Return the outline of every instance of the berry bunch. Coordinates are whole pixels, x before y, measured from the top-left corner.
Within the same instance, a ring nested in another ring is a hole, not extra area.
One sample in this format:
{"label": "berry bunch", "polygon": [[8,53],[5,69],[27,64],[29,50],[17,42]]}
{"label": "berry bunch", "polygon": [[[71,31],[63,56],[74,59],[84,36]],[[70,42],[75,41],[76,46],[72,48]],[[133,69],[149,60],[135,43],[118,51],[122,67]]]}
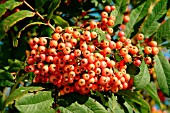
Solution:
{"label": "berry bunch", "polygon": [[[71,27],[67,27],[64,29],[59,26],[56,27],[55,31],[50,39],[43,37],[30,39],[29,43],[31,50],[29,58],[27,60],[28,65],[24,68],[26,72],[32,72],[35,74],[35,78],[34,82],[40,82],[44,83],[49,82],[57,86],[60,90],[60,94],[63,95],[75,91],[81,94],[89,94],[90,90],[95,91],[111,91],[114,93],[118,92],[118,90],[126,90],[127,88],[132,86],[133,82],[129,74],[126,72],[127,64],[132,63],[136,66],[141,66],[141,58],[137,57],[142,55],[139,52],[139,48],[134,44],[133,44],[131,39],[127,39],[123,31],[119,31],[118,33],[113,33],[113,28],[115,20],[115,17],[110,14],[111,11],[115,9],[115,6],[106,6],[104,11],[100,14],[102,18],[100,22],[91,21],[86,28],[75,29]],[[144,50],[143,50],[147,57],[145,59],[146,64],[151,64],[149,54],[157,55],[158,51],[157,44],[153,41],[144,41],[144,35],[140,33],[135,37],[138,43],[144,45]],[[119,36],[118,37],[118,41],[114,41],[111,37],[115,35]],[[124,21],[127,22],[129,21],[129,17],[124,17]],[[99,40],[99,34],[105,37],[101,40]],[[119,59],[115,58],[119,56]]]}

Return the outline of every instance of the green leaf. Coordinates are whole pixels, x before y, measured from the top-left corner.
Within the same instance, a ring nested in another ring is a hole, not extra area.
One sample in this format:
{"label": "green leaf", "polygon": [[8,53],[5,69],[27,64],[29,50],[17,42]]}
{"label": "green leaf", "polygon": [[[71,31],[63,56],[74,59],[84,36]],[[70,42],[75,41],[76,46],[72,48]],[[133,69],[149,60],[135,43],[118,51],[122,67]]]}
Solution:
{"label": "green leaf", "polygon": [[97,91],[96,90],[96,94],[95,92],[96,96],[100,97],[103,105],[106,105],[107,103],[107,102],[104,97],[104,96],[101,92]]}
{"label": "green leaf", "polygon": [[69,23],[65,20],[59,16],[53,15],[52,18],[55,24],[62,27],[63,28],[70,26],[69,25]]}
{"label": "green leaf", "polygon": [[170,97],[170,65],[168,61],[164,56],[162,52],[158,52],[160,53],[154,57],[154,63],[155,61],[154,70],[155,70],[158,83],[159,86],[164,95]]}
{"label": "green leaf", "polygon": [[16,72],[20,69],[22,65],[20,61],[15,61],[11,64],[10,65],[8,71],[11,72]]}
{"label": "green leaf", "polygon": [[144,61],[145,60],[143,60],[140,67],[140,71],[139,74],[134,77],[134,83],[135,89],[137,89],[138,90],[143,88],[147,86],[150,81],[150,76],[148,68]]}
{"label": "green leaf", "polygon": [[130,38],[131,34],[134,30],[134,25],[146,16],[148,12],[149,7],[150,7],[151,2],[152,1],[148,0],[147,1],[138,6],[137,8],[133,9],[131,13],[130,14],[130,20],[126,25],[126,27],[125,34],[127,38]]}
{"label": "green leaf", "polygon": [[155,33],[156,31],[159,27],[160,23],[156,22],[166,13],[167,9],[167,0],[161,0],[161,1],[157,3],[155,7],[153,8],[152,12],[148,17],[146,21],[144,23],[142,27],[141,32],[146,36],[144,37],[148,37],[152,35],[153,35],[154,31]]}
{"label": "green leaf", "polygon": [[63,108],[65,107],[58,107],[58,111],[62,112],[63,113],[108,113],[108,112],[103,105],[98,102],[90,97],[89,97],[87,101],[83,104],[80,104],[77,102],[72,103],[70,106]]}
{"label": "green leaf", "polygon": [[14,82],[8,81],[10,80],[0,79],[0,86],[3,87],[10,87],[14,85]]}
{"label": "green leaf", "polygon": [[52,17],[55,10],[59,7],[61,0],[53,0],[50,5],[48,9],[48,14],[47,17],[49,21]]}
{"label": "green leaf", "polygon": [[[123,96],[124,100],[130,105],[133,107],[134,111],[139,111],[141,113],[149,113],[150,112],[150,108],[147,102],[143,99],[142,95],[135,91],[127,90],[122,90],[117,93],[122,96]],[[146,112],[141,112],[144,111]]]}
{"label": "green leaf", "polygon": [[0,73],[0,79],[7,79],[5,80],[13,81],[13,75],[12,77],[11,73],[7,72],[4,72]]}
{"label": "green leaf", "polygon": [[34,22],[30,23],[20,30],[17,36],[19,39],[21,35],[21,32],[27,28],[28,27],[34,25],[48,25],[46,23],[38,22]]}
{"label": "green leaf", "polygon": [[25,95],[29,92],[39,91],[43,89],[42,87],[21,87],[17,89],[12,93],[11,93],[7,99],[5,101],[5,106],[9,106],[8,105],[13,103],[15,101],[13,100],[18,100],[19,99]]}
{"label": "green leaf", "polygon": [[18,46],[18,42],[17,38],[13,38],[13,46],[16,47]]}
{"label": "green leaf", "polygon": [[108,113],[108,111],[104,108],[105,107],[100,104],[100,103],[93,99],[89,97],[88,101],[83,105],[85,105],[89,108],[95,113]]}
{"label": "green leaf", "polygon": [[66,108],[61,106],[59,107],[58,107],[57,111],[59,111],[61,113],[74,113],[70,111]]}
{"label": "green leaf", "polygon": [[99,44],[102,40],[107,40],[105,34],[101,29],[97,28],[96,28],[92,30],[98,34],[98,38],[97,36]]}
{"label": "green leaf", "polygon": [[113,92],[111,98],[109,98],[108,102],[108,106],[112,113],[124,113],[124,112],[120,107],[119,103],[117,101],[117,96],[114,96]]}
{"label": "green leaf", "polygon": [[99,3],[98,0],[91,0],[91,4],[92,2],[96,8],[97,7]]}
{"label": "green leaf", "polygon": [[129,0],[115,0],[115,4],[116,8],[113,12],[112,10],[111,15],[114,16],[115,16],[116,20],[114,26],[118,26],[117,25],[122,23],[123,22],[123,18],[124,14],[123,14],[126,10],[126,8],[129,2]]}
{"label": "green leaf", "polygon": [[9,16],[0,23],[0,27],[1,25],[0,30],[0,40],[4,37],[6,33],[10,28],[11,27],[19,21],[22,20],[27,17],[32,17],[36,14],[35,13],[27,10],[23,10],[18,12],[17,12]]}
{"label": "green leaf", "polygon": [[14,8],[22,4],[24,2],[17,2],[13,0],[9,1],[7,1],[3,4],[0,4],[0,17],[4,14],[6,14],[4,13],[8,10],[7,9],[12,11]]}
{"label": "green leaf", "polygon": [[115,0],[115,4],[116,8],[119,13],[124,13],[126,10],[128,4],[130,0]]}
{"label": "green leaf", "polygon": [[133,113],[133,109],[126,101],[124,104],[128,111],[128,113]]}
{"label": "green leaf", "polygon": [[157,93],[157,89],[155,84],[152,82],[148,84],[144,89],[149,93],[153,100],[155,100],[155,101],[159,106],[160,107],[161,107],[161,103]]}
{"label": "green leaf", "polygon": [[11,73],[7,72],[3,72],[1,73],[0,74],[0,86],[3,87],[9,87],[14,85],[13,79],[13,75],[12,77]]}
{"label": "green leaf", "polygon": [[15,106],[20,112],[25,113],[40,113],[44,112],[47,113],[54,113],[56,112],[52,109],[51,108],[53,101],[52,95],[50,91],[40,91],[34,94],[35,93],[29,93],[21,97],[20,99],[16,100]]}
{"label": "green leaf", "polygon": [[81,105],[76,102],[67,107],[68,110],[74,113],[94,113],[91,109],[84,105],[83,104]]}
{"label": "green leaf", "polygon": [[157,41],[158,45],[159,44],[167,40],[169,40],[170,34],[170,17],[167,21],[166,19],[166,22],[162,25],[160,27],[157,31],[157,32],[154,37],[154,40]]}

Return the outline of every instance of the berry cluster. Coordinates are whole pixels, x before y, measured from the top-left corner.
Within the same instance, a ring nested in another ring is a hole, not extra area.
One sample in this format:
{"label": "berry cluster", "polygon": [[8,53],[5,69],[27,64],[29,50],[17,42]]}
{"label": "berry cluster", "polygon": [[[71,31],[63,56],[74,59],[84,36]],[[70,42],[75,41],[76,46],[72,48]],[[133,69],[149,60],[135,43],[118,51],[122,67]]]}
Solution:
{"label": "berry cluster", "polygon": [[[85,28],[75,29],[71,27],[67,27],[64,29],[59,26],[56,27],[55,31],[50,39],[43,37],[30,39],[29,43],[31,50],[29,58],[27,60],[28,65],[24,68],[26,72],[34,72],[35,76],[34,82],[40,82],[44,83],[49,82],[57,86],[60,90],[60,94],[63,95],[75,91],[81,94],[89,94],[90,90],[95,91],[111,91],[114,93],[118,92],[118,90],[125,90],[132,85],[130,75],[126,72],[127,64],[132,63],[137,66],[141,66],[141,59],[137,57],[142,55],[139,54],[139,48],[133,44],[131,39],[127,39],[124,35],[124,31],[120,31],[117,33],[113,33],[113,28],[115,20],[115,16],[109,15],[111,11],[115,9],[115,6],[106,6],[104,11],[100,14],[102,18],[100,22],[91,21],[88,27]],[[157,55],[158,51],[157,44],[153,41],[144,41],[144,35],[140,33],[135,37],[138,43],[144,44],[144,50],[143,50],[147,57],[145,59],[146,64],[151,64],[149,54]],[[99,35],[98,30],[102,31],[104,35],[104,39],[100,41],[98,38]],[[116,35],[119,37],[117,41],[113,41],[111,37],[114,35]],[[124,18],[124,22],[128,22],[129,19],[126,15]],[[116,58],[118,55],[119,59]]]}

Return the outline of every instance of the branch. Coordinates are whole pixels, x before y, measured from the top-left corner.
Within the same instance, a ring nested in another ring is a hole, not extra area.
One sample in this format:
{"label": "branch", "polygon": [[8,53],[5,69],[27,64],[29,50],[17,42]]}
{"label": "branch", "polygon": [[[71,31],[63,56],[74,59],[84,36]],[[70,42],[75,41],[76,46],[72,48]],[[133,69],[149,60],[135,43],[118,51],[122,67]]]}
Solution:
{"label": "branch", "polygon": [[50,24],[48,20],[47,22],[44,18],[39,12],[35,11],[35,9],[29,4],[24,0],[23,2],[33,11],[45,22],[46,22],[47,25],[54,31],[55,31],[55,29],[51,24],[51,22]]}

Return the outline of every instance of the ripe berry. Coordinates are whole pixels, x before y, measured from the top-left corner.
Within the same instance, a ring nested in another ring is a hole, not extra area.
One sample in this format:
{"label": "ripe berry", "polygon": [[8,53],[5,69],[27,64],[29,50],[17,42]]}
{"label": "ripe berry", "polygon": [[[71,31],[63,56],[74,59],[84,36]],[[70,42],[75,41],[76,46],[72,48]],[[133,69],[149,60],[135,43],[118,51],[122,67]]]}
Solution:
{"label": "ripe berry", "polygon": [[126,24],[128,21],[129,23],[130,19],[129,15],[124,15],[123,20]]}
{"label": "ripe berry", "polygon": [[107,18],[108,17],[108,13],[104,11],[101,13],[101,17],[103,18]]}
{"label": "ripe berry", "polygon": [[113,25],[114,27],[114,20],[113,19],[109,19],[107,22],[108,26],[112,27]]}
{"label": "ripe berry", "polygon": [[144,49],[145,54],[151,54],[152,52],[152,48],[150,46],[146,46]]}
{"label": "ripe berry", "polygon": [[141,60],[138,59],[134,61],[133,64],[138,67],[139,66],[141,65]]}
{"label": "ripe berry", "polygon": [[143,40],[144,39],[144,35],[142,33],[138,33],[136,37],[137,40]]}
{"label": "ripe berry", "polygon": [[106,12],[110,12],[111,11],[111,7],[107,5],[107,7],[106,5],[104,9]]}
{"label": "ripe berry", "polygon": [[68,33],[73,33],[73,28],[71,27],[66,27],[65,32]]}
{"label": "ripe berry", "polygon": [[63,50],[65,47],[65,43],[59,43],[58,46],[58,50]]}
{"label": "ripe berry", "polygon": [[42,72],[44,73],[48,73],[49,67],[48,69],[48,65],[44,65],[42,68]]}
{"label": "ripe berry", "polygon": [[97,28],[97,23],[95,21],[91,21],[90,24],[90,28],[92,29]]}
{"label": "ripe berry", "polygon": [[61,36],[60,35],[59,33],[54,33],[52,36],[53,39],[57,41],[59,40]]}
{"label": "ripe berry", "polygon": [[84,86],[86,82],[85,81],[84,79],[79,79],[78,82],[79,87],[80,86]]}
{"label": "ripe berry", "polygon": [[123,45],[122,42],[118,41],[116,44],[116,49],[121,49]]}
{"label": "ripe berry", "polygon": [[57,26],[55,30],[56,33],[61,33],[62,31],[62,27],[58,26]]}
{"label": "ripe berry", "polygon": [[153,55],[157,55],[159,52],[159,51],[158,47],[151,47],[152,49],[152,53]]}
{"label": "ripe berry", "polygon": [[111,5],[111,10],[115,10],[116,7],[113,5],[112,7]]}
{"label": "ripe berry", "polygon": [[120,55],[123,56],[127,54],[128,54],[128,52],[127,48],[122,48],[120,51]]}
{"label": "ripe berry", "polygon": [[151,64],[152,60],[150,57],[146,57],[144,60],[146,64],[149,64],[147,65]]}
{"label": "ripe berry", "polygon": [[41,46],[45,46],[47,43],[47,39],[46,39],[42,37],[39,39],[39,43]]}
{"label": "ripe berry", "polygon": [[123,31],[119,31],[118,34],[119,37],[123,37],[124,36],[124,32]]}
{"label": "ripe berry", "polygon": [[152,47],[157,47],[157,42],[155,41],[151,41],[147,43],[149,44],[148,45]]}
{"label": "ripe berry", "polygon": [[82,78],[85,80],[89,80],[90,77],[89,74],[85,73],[82,75]]}

